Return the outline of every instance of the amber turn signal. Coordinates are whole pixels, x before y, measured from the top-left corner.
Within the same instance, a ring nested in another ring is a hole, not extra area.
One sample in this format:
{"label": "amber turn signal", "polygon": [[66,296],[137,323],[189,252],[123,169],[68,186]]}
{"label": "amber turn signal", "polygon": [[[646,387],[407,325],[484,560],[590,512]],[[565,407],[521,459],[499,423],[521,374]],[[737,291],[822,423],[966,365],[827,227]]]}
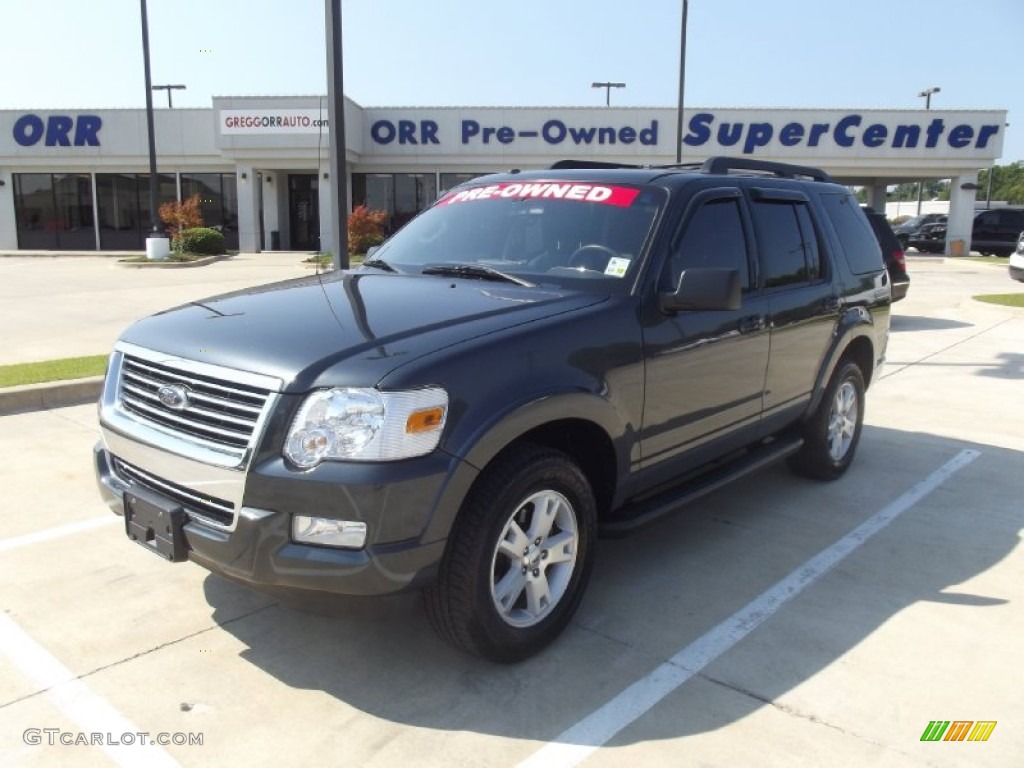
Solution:
{"label": "amber turn signal", "polygon": [[432,431],[439,428],[443,424],[445,411],[444,407],[434,407],[432,408],[416,411],[409,415],[406,426],[406,434],[417,434]]}

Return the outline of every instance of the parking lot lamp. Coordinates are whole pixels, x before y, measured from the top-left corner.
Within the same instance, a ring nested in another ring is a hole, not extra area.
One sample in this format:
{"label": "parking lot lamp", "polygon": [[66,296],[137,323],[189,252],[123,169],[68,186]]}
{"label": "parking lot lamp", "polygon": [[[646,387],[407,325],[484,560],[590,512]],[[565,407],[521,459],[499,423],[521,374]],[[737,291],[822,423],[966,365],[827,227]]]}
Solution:
{"label": "parking lot lamp", "polygon": [[[930,110],[930,101],[932,94],[942,91],[940,87],[931,87],[920,92],[918,95],[926,99],[925,108],[926,110]],[[918,196],[916,213],[919,217],[921,215],[923,191],[923,182],[918,182]]]}

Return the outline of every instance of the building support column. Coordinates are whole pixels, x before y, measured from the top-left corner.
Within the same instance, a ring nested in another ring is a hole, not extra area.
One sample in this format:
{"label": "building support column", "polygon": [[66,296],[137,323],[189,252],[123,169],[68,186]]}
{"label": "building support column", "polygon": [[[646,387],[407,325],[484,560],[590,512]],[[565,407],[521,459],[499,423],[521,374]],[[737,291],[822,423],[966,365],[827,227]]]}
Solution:
{"label": "building support column", "polygon": [[865,187],[867,205],[875,211],[884,215],[886,212],[887,185],[876,181]]}
{"label": "building support column", "polygon": [[331,165],[324,164],[317,168],[317,175],[319,208],[318,212],[320,229],[319,236],[319,253],[326,253],[332,250],[334,240],[331,226],[333,218],[335,179],[331,177],[329,170]]}
{"label": "building support column", "polygon": [[970,253],[977,184],[977,172],[973,170],[951,179],[950,189],[950,208],[948,216],[945,256],[965,256]]}
{"label": "building support column", "polygon": [[17,229],[15,207],[15,187],[13,181],[13,173],[0,169],[0,214],[0,250],[18,250]]}
{"label": "building support column", "polygon": [[257,252],[259,248],[259,221],[258,210],[259,200],[256,188],[257,178],[253,167],[239,165],[236,169],[236,174],[238,209],[239,248],[241,252]]}

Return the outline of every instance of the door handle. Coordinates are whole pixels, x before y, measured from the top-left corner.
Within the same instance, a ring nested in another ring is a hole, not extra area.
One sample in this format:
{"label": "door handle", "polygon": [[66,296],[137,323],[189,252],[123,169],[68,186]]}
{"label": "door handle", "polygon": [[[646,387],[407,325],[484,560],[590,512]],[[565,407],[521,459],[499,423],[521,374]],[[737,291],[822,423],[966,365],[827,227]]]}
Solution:
{"label": "door handle", "polygon": [[766,324],[765,316],[761,315],[751,315],[740,319],[739,324],[739,332],[746,334],[756,332],[764,329]]}

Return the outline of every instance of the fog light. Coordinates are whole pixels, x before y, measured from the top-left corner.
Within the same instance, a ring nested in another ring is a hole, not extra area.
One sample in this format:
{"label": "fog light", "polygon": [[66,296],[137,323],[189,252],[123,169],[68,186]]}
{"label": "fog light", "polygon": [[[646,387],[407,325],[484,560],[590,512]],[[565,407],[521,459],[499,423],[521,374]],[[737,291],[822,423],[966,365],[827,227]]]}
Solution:
{"label": "fog light", "polygon": [[296,515],[293,519],[292,528],[292,536],[295,541],[315,545],[353,549],[360,549],[364,547],[367,533],[366,523],[361,522],[340,520]]}

